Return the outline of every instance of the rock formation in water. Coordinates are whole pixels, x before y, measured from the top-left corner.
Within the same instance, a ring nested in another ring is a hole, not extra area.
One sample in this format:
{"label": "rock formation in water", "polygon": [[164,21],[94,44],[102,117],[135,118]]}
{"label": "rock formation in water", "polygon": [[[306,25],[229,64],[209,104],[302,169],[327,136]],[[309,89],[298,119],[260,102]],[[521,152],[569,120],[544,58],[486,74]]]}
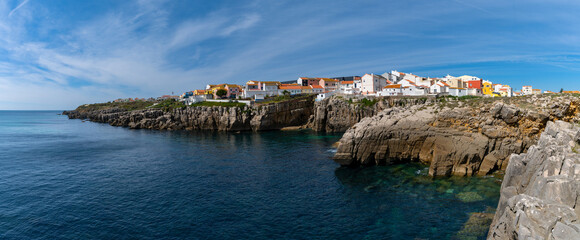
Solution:
{"label": "rock formation in water", "polygon": [[580,239],[580,208],[578,204],[580,200],[580,153],[578,155],[580,135],[579,128],[572,124],[561,121],[549,122],[536,145],[531,146],[527,153],[511,156],[501,188],[501,195],[494,219],[489,231],[488,239]]}
{"label": "rock formation in water", "polygon": [[431,103],[432,99],[416,97],[389,97],[373,99],[368,101],[367,104],[361,103],[361,99],[357,98],[347,100],[346,97],[331,97],[315,103],[314,112],[310,119],[307,127],[316,131],[335,132],[344,132],[364,118],[373,116],[385,109],[393,107],[408,106]]}
{"label": "rock formation in water", "polygon": [[96,122],[107,123],[113,126],[120,126],[138,129],[181,130],[198,130],[239,131],[254,130],[252,131],[274,130],[290,126],[298,126],[305,125],[310,117],[313,113],[314,100],[312,96],[311,98],[293,100],[250,107],[206,107],[202,106],[179,108],[166,112],[160,109],[153,108],[142,110],[129,111],[117,108],[95,111],[72,111],[64,112],[70,119],[86,119]]}
{"label": "rock formation in water", "polygon": [[344,166],[375,165],[414,161],[430,164],[429,175],[436,176],[463,175],[461,176],[484,175],[498,169],[506,169],[510,154],[523,152],[536,142],[549,120],[561,119],[568,120],[575,119],[579,109],[577,103],[568,99],[556,99],[532,97],[510,99],[511,104],[483,99],[453,102],[455,103],[417,105],[410,107],[395,107],[384,110],[375,116],[363,119],[346,132],[340,141],[334,160]]}

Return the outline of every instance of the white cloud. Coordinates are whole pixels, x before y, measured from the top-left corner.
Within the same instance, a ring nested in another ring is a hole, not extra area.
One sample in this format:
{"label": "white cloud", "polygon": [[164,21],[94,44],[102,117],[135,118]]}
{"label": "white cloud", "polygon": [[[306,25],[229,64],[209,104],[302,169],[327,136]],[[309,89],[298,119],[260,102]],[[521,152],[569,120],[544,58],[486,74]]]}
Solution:
{"label": "white cloud", "polygon": [[[580,51],[577,15],[559,14],[552,8],[541,14],[532,14],[534,6],[524,6],[524,11],[509,11],[518,4],[495,1],[457,1],[438,2],[426,1],[421,4],[411,4],[406,1],[393,1],[386,5],[378,2],[366,5],[351,1],[326,1],[306,2],[284,1],[265,1],[255,4],[228,6],[206,12],[200,10],[186,18],[175,18],[170,7],[178,3],[171,1],[135,0],[82,21],[54,26],[43,34],[30,27],[48,18],[61,18],[54,11],[40,11],[30,14],[29,9],[43,8],[44,1],[0,1],[0,80],[2,84],[0,102],[0,109],[7,108],[6,103],[23,100],[22,96],[3,93],[9,89],[23,91],[29,87],[34,94],[45,88],[43,97],[54,98],[51,102],[56,106],[72,101],[79,105],[85,101],[107,100],[136,94],[146,97],[201,88],[207,83],[227,82],[242,83],[250,79],[289,80],[304,74],[317,75],[360,74],[373,71],[387,71],[389,67],[414,68],[431,66],[506,60],[551,62],[568,69],[577,69],[575,61],[546,57],[542,48],[549,47],[557,54],[573,54]],[[554,16],[558,21],[547,21],[545,16]],[[513,30],[513,26],[529,28],[523,31]],[[506,27],[493,21],[511,24]],[[65,16],[58,22],[69,20]]]}
{"label": "white cloud", "polygon": [[11,17],[17,10],[21,8],[29,2],[29,0],[23,0],[20,4],[9,12],[8,16]]}

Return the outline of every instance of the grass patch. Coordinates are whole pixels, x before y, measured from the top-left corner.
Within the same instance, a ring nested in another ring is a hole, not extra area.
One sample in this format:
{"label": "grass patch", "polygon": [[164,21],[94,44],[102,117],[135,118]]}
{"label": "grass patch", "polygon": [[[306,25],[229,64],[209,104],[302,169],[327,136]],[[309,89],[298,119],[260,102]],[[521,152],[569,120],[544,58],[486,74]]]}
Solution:
{"label": "grass patch", "polygon": [[370,107],[374,106],[378,101],[379,100],[375,99],[370,100],[366,98],[361,99],[358,103],[364,105],[362,106]]}
{"label": "grass patch", "polygon": [[194,107],[202,106],[211,107],[215,106],[226,107],[238,107],[242,108],[242,107],[246,106],[246,104],[237,102],[211,102],[203,101],[205,102],[201,102],[190,105]]}
{"label": "grass patch", "polygon": [[156,103],[153,101],[135,101],[133,102],[111,102],[105,103],[87,104],[77,107],[76,111],[81,112],[86,112],[103,110],[115,108],[125,109],[125,110],[129,111],[145,109],[151,106]]}
{"label": "grass patch", "polygon": [[463,100],[481,99],[483,97],[479,96],[465,95],[467,96],[462,96],[457,99],[464,101]]}
{"label": "grass patch", "polygon": [[184,108],[185,106],[186,105],[182,102],[178,101],[174,99],[166,99],[151,107],[152,108],[156,108],[161,109],[166,112],[171,111],[174,109],[179,108]]}
{"label": "grass patch", "polygon": [[275,103],[293,100],[305,99],[309,98],[313,96],[312,94],[303,94],[299,95],[285,95],[273,96],[268,98],[263,101],[259,102],[259,104],[264,104]]}

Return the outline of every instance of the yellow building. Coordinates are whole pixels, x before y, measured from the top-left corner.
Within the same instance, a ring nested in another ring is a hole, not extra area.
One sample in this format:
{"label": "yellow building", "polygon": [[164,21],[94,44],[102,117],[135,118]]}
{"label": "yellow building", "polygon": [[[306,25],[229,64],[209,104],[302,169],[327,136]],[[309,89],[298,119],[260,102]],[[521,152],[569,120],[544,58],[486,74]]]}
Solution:
{"label": "yellow building", "polygon": [[484,81],[483,84],[482,91],[483,95],[487,96],[491,96],[492,97],[497,95],[493,93],[494,91],[492,84],[492,82],[486,81]]}

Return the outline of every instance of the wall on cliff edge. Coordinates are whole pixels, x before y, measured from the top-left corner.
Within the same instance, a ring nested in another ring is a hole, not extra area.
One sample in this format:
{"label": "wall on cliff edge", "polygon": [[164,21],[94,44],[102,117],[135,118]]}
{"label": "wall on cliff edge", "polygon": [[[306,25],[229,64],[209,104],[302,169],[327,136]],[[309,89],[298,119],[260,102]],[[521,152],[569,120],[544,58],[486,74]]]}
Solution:
{"label": "wall on cliff edge", "polygon": [[302,98],[280,102],[248,107],[220,107],[216,106],[212,107],[191,107],[179,108],[166,112],[160,109],[151,109],[128,111],[118,108],[95,111],[71,111],[63,112],[71,119],[87,119],[94,122],[107,123],[113,126],[119,126],[137,129],[180,130],[207,130],[230,131],[259,131],[280,129],[284,127],[305,125],[314,111],[314,96],[306,98]]}
{"label": "wall on cliff edge", "polygon": [[531,146],[527,153],[511,155],[501,188],[501,197],[487,239],[580,239],[580,198],[580,156],[578,152],[580,148],[580,128],[572,124],[561,121],[549,122],[536,145]]}
{"label": "wall on cliff edge", "polygon": [[442,176],[457,175],[461,176],[484,175],[499,169],[506,169],[510,154],[524,152],[535,143],[549,120],[578,121],[578,103],[567,98],[561,99],[550,97],[527,97],[510,99],[483,99],[419,105],[408,107],[394,107],[383,110],[373,117],[364,118],[347,131],[341,139],[334,160],[344,166],[377,165],[416,161],[431,165],[428,173],[432,176]]}

